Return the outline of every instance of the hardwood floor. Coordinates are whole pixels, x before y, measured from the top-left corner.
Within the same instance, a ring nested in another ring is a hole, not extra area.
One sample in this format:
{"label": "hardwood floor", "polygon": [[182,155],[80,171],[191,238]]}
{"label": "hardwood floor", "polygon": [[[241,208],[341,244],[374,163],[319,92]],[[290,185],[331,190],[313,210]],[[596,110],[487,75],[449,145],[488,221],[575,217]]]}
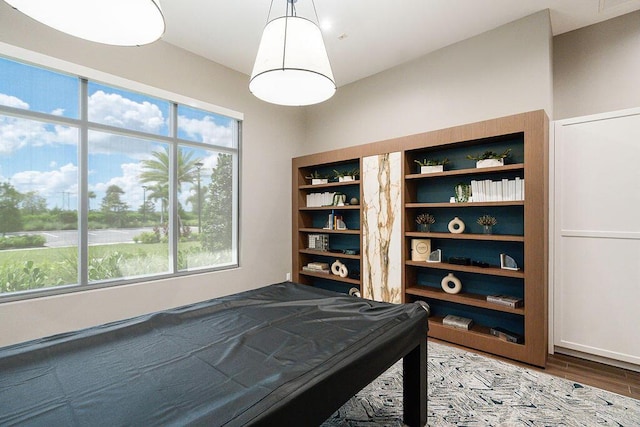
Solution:
{"label": "hardwood floor", "polygon": [[431,341],[467,350],[509,363],[535,370],[590,386],[599,388],[625,396],[640,399],[640,373],[596,362],[586,360],[571,356],[559,354],[548,355],[546,370],[475,350],[470,350],[457,345],[435,339],[429,337]]}

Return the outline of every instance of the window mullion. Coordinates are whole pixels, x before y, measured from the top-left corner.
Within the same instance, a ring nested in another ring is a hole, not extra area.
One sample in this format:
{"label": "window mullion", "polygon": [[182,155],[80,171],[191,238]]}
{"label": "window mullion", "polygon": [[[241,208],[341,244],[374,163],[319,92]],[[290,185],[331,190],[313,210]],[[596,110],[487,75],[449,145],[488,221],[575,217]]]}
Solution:
{"label": "window mullion", "polygon": [[89,210],[88,185],[88,83],[86,79],[80,79],[80,129],[78,153],[78,181],[79,179],[78,216],[78,284],[81,286],[88,284],[88,214]]}
{"label": "window mullion", "polygon": [[170,208],[169,229],[170,242],[169,253],[170,272],[174,274],[178,272],[178,243],[180,232],[178,201],[177,195],[179,190],[178,185],[178,155],[177,132],[177,104],[171,102],[170,109],[170,136],[173,141],[170,148],[169,179],[169,204]]}

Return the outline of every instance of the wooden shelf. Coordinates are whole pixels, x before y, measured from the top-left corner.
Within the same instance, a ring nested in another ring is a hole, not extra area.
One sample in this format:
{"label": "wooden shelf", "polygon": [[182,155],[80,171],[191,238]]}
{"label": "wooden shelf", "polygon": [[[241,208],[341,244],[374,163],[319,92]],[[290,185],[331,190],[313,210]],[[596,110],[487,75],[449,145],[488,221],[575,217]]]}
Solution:
{"label": "wooden shelf", "polygon": [[340,253],[335,253],[327,251],[323,251],[311,249],[300,249],[298,253],[313,255],[318,256],[335,258],[352,259],[357,259],[357,260],[361,259],[361,255],[352,255]]}
{"label": "wooden shelf", "polygon": [[409,260],[404,263],[408,266],[437,269],[441,270],[456,271],[497,276],[517,278],[524,278],[525,276],[523,270],[509,270],[496,267],[489,267],[485,268],[474,266],[460,265],[441,262],[439,263],[429,263],[421,261],[409,261]]}
{"label": "wooden shelf", "polygon": [[524,242],[524,236],[518,235],[483,234],[459,233],[461,234],[436,232],[405,232],[405,236],[410,237],[423,238],[446,239],[474,240],[491,241],[516,242]]}
{"label": "wooden shelf", "polygon": [[486,296],[482,295],[462,292],[455,294],[450,294],[445,292],[441,289],[433,287],[421,286],[411,286],[406,288],[405,292],[415,296],[450,302],[488,309],[520,315],[524,315],[524,308],[514,308],[492,303],[486,301]]}
{"label": "wooden shelf", "polygon": [[333,230],[318,228],[299,228],[299,230],[297,231],[308,233],[314,233],[337,234],[347,234],[356,235],[360,234],[360,230],[349,229],[345,230]]}
{"label": "wooden shelf", "polygon": [[347,186],[360,185],[360,180],[353,180],[355,181],[339,182],[330,182],[326,184],[310,185],[312,184],[300,185],[299,188],[300,190],[304,190],[323,189],[337,187]]}
{"label": "wooden shelf", "polygon": [[447,171],[427,174],[411,174],[405,175],[405,180],[436,178],[450,176],[458,176],[482,174],[501,173],[512,171],[524,170],[524,163],[519,163],[517,164],[513,164],[502,166],[486,168],[474,168],[454,170]]}
{"label": "wooden shelf", "polygon": [[302,211],[329,211],[334,210],[338,211],[343,210],[358,210],[360,209],[360,205],[346,205],[344,206],[333,206],[311,207],[300,207],[299,210]]}
{"label": "wooden shelf", "polygon": [[431,316],[428,321],[429,327],[428,336],[457,343],[472,340],[477,342],[480,341],[483,345],[478,345],[479,348],[487,347],[495,351],[489,351],[501,355],[500,347],[524,347],[524,344],[510,343],[490,334],[490,327],[475,324],[468,330],[460,329],[443,325],[443,317]]}
{"label": "wooden shelf", "polygon": [[360,281],[355,279],[349,278],[348,277],[344,278],[336,275],[324,273],[316,273],[302,270],[298,273],[301,275],[319,278],[352,284],[359,287],[360,285]]}
{"label": "wooden shelf", "polygon": [[405,206],[407,208],[458,208],[481,207],[491,207],[514,206],[524,206],[525,202],[523,201],[500,201],[498,202],[481,202],[459,203],[440,202],[432,203],[406,203]]}

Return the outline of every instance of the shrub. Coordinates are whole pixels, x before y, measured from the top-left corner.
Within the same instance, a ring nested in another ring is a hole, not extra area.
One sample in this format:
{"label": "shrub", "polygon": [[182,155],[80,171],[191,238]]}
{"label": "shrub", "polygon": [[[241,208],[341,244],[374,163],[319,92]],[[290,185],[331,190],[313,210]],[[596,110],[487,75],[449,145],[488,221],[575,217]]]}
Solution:
{"label": "shrub", "polygon": [[160,241],[160,237],[159,233],[153,232],[142,232],[134,237],[133,239],[135,243],[141,243],[146,244],[159,243]]}
{"label": "shrub", "polygon": [[5,249],[16,249],[25,248],[42,247],[45,245],[46,241],[45,237],[38,235],[21,235],[17,236],[8,236],[0,237],[0,250]]}

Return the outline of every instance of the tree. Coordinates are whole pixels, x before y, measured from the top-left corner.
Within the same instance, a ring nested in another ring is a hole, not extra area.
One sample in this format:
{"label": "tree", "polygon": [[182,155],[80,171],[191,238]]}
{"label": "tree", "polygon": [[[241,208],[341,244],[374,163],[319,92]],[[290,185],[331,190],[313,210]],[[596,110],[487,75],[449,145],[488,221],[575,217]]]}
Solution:
{"label": "tree", "polygon": [[126,212],[128,208],[127,204],[121,200],[121,195],[126,194],[118,185],[112,185],[107,188],[104,199],[102,201],[101,208],[105,215],[105,219],[108,224],[121,227],[125,221],[126,217]]}
{"label": "tree", "polygon": [[39,195],[34,191],[30,191],[21,195],[21,199],[20,206],[24,213],[32,215],[46,213],[47,211],[47,203],[46,198]]}
{"label": "tree", "polygon": [[218,154],[216,167],[212,170],[211,181],[208,187],[208,193],[205,201],[203,201],[203,215],[201,237],[201,241],[203,248],[213,252],[232,248],[233,201],[233,159],[231,154]]}
{"label": "tree", "polygon": [[[169,192],[169,165],[170,163],[169,146],[167,146],[161,151],[156,151],[151,154],[153,158],[141,162],[143,170],[140,176],[141,183],[150,184],[149,188],[151,192],[149,195],[149,199],[161,202],[161,222],[164,222],[164,215],[168,206]],[[177,192],[181,192],[183,183],[193,183],[197,180],[198,165],[202,159],[193,159],[193,152],[186,152],[182,149],[178,149],[177,168]]]}
{"label": "tree", "polygon": [[93,191],[88,191],[87,196],[89,200],[88,206],[88,210],[91,211],[91,200],[96,198],[97,196],[95,192]]}
{"label": "tree", "polygon": [[22,199],[22,195],[8,182],[0,183],[0,231],[4,237],[7,232],[22,231],[22,219],[20,211],[18,207]]}

